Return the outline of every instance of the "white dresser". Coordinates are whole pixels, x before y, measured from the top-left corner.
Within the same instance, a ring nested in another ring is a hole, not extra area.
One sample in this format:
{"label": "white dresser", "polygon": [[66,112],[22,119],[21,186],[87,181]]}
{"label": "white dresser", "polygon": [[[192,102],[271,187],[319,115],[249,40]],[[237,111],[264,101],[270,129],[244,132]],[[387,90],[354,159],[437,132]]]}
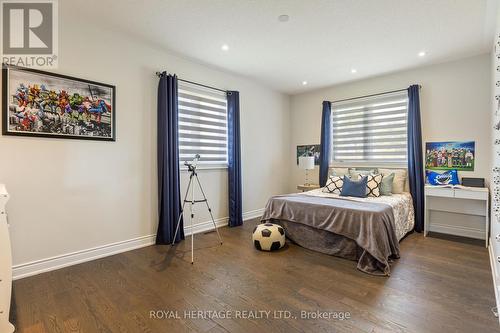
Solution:
{"label": "white dresser", "polygon": [[488,247],[489,235],[489,188],[484,188],[466,187],[462,186],[454,187],[443,187],[426,185],[425,190],[425,216],[424,235],[426,236],[429,231],[485,240],[485,246]]}
{"label": "white dresser", "polygon": [[14,326],[9,323],[9,314],[11,298],[12,278],[12,265],[11,248],[9,232],[9,228],[5,206],[9,198],[9,196],[4,185],[0,184],[0,332],[5,333],[10,333],[14,331]]}

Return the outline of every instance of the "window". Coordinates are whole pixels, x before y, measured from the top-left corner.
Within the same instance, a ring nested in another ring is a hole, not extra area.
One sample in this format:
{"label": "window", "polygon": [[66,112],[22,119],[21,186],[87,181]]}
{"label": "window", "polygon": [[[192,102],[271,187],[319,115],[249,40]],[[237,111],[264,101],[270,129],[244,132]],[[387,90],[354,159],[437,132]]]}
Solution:
{"label": "window", "polygon": [[179,146],[180,162],[189,161],[193,159],[195,154],[199,154],[201,157],[199,161],[199,165],[216,166],[227,166],[227,98],[225,93],[186,82],[179,81],[178,96],[179,120],[178,118],[179,130]]}
{"label": "window", "polygon": [[344,164],[355,163],[375,165],[380,164],[402,164],[407,162],[407,121],[408,97],[405,91],[334,102],[331,103],[332,121],[332,150],[331,159],[332,163]]}

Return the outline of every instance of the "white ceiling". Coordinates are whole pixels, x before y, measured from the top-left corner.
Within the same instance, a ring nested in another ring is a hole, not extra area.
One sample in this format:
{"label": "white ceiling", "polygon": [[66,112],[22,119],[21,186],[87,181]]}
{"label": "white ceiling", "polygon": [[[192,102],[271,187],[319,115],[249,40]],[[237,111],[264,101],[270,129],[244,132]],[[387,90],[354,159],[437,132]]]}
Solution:
{"label": "white ceiling", "polygon": [[[99,21],[192,59],[256,79],[280,91],[292,94],[316,88],[409,68],[456,59],[488,52],[492,46],[495,27],[496,0],[210,0],[88,0],[71,2],[71,6],[81,16],[87,11],[95,23]],[[278,22],[278,16],[282,14],[289,14],[290,20],[285,23]],[[417,57],[418,52],[424,50],[428,53],[425,57]],[[230,51],[222,51],[220,46],[226,43]],[[305,80],[309,81],[307,87],[301,84]],[[351,73],[352,68],[357,70],[356,74]]]}

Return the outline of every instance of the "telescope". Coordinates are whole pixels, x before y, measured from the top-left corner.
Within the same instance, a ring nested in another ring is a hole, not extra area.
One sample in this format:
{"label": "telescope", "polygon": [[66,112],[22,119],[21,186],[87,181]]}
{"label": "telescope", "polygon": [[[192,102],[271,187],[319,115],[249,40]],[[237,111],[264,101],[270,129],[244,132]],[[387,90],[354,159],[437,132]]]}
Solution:
{"label": "telescope", "polygon": [[191,172],[192,172],[196,170],[197,164],[199,160],[202,157],[198,154],[196,154],[191,162],[186,161],[185,160],[184,165],[189,168],[187,169]]}

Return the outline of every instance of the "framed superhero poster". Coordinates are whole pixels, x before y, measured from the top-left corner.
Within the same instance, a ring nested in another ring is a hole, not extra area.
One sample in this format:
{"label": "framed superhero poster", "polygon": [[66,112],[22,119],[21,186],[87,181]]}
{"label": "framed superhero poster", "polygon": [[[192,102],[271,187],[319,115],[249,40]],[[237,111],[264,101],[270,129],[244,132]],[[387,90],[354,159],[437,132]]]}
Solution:
{"label": "framed superhero poster", "polygon": [[3,64],[2,69],[2,97],[3,105],[2,134],[8,135],[94,140],[115,141],[116,135],[115,127],[116,119],[115,86],[72,77]]}
{"label": "framed superhero poster", "polygon": [[425,159],[426,169],[443,170],[448,170],[455,169],[459,171],[474,171],[475,159],[476,155],[475,148],[475,141],[467,141],[465,142],[427,142],[426,144]]}

